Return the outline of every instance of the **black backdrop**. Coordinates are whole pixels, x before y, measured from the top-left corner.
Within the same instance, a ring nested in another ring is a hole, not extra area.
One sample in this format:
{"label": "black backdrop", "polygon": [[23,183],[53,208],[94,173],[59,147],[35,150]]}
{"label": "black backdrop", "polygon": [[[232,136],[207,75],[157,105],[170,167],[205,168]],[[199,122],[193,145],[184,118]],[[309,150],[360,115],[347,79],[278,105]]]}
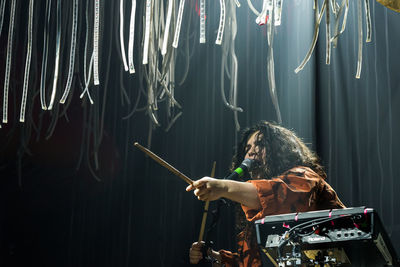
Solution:
{"label": "black backdrop", "polygon": [[[138,75],[123,74],[124,86],[119,78],[122,66],[117,38],[118,22],[118,1],[106,1],[102,3],[103,24],[101,77],[109,80],[96,87],[92,87],[95,105],[80,101],[77,78],[73,84],[74,92],[65,116],[60,117],[51,138],[45,138],[56,112],[40,113],[37,93],[39,86],[42,31],[44,20],[44,1],[36,1],[34,27],[37,39],[34,45],[31,90],[27,106],[32,108],[31,122],[21,123],[17,121],[25,58],[28,1],[18,1],[15,44],[11,80],[9,124],[2,124],[1,134],[0,227],[0,266],[182,266],[186,264],[189,245],[197,239],[203,204],[185,191],[186,184],[155,163],[133,147],[133,142],[148,143],[149,119],[145,112],[138,112],[128,119],[121,119],[131,110],[139,91]],[[399,201],[398,158],[396,151],[400,148],[398,118],[399,88],[399,15],[371,0],[372,28],[372,42],[364,45],[361,79],[355,79],[357,55],[357,2],[351,0],[347,27],[332,54],[331,65],[325,65],[325,30],[322,26],[314,55],[304,70],[295,75],[294,70],[301,62],[311,42],[314,22],[311,1],[284,1],[282,23],[276,30],[274,45],[276,81],[283,125],[293,129],[319,154],[328,172],[329,181],[347,206],[368,206],[378,210],[397,250],[400,251],[400,225],[395,203]],[[219,1],[207,1],[209,43],[198,45],[198,16],[189,29],[184,26],[183,31],[194,31],[188,42],[191,53],[189,73],[185,82],[176,88],[176,98],[183,106],[183,114],[168,132],[164,124],[152,132],[151,149],[193,179],[210,174],[213,160],[217,162],[217,178],[226,175],[237,138],[232,112],[223,105],[220,93],[221,48],[213,43],[219,16]],[[245,111],[238,116],[242,128],[261,120],[277,120],[268,91],[266,28],[255,25],[255,17],[244,2],[238,10],[238,34],[235,45],[239,64],[238,86],[239,90],[238,103]],[[224,207],[217,228],[212,236],[217,248],[234,248],[231,207]],[[88,118],[105,109],[103,138],[98,149],[99,165],[93,176],[95,140],[85,138],[85,130],[96,128]],[[1,37],[0,85],[4,79],[10,1],[6,1],[6,9]],[[60,84],[66,81],[68,49],[63,47]],[[184,71],[185,52],[178,52],[176,73],[179,78]],[[123,85],[126,89],[132,105],[124,102],[120,89]],[[188,1],[184,20],[195,10],[194,3]],[[63,14],[71,14],[72,2],[63,7]],[[81,67],[77,67],[76,77],[82,76]],[[143,1],[138,1],[138,10],[143,10]],[[81,46],[78,61],[83,61]],[[261,1],[253,1],[258,9]],[[166,115],[160,111],[161,122]]]}

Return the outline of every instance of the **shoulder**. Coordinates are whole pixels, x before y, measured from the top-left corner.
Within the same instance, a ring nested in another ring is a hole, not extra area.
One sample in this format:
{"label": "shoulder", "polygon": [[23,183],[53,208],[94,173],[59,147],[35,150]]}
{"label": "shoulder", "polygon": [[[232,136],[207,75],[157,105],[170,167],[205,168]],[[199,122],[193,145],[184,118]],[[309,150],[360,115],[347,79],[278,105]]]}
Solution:
{"label": "shoulder", "polygon": [[322,179],[323,181],[323,178],[312,169],[308,167],[304,166],[296,166],[286,171],[281,175],[280,174],[279,178],[284,177],[293,177],[293,176],[297,177],[313,179]]}

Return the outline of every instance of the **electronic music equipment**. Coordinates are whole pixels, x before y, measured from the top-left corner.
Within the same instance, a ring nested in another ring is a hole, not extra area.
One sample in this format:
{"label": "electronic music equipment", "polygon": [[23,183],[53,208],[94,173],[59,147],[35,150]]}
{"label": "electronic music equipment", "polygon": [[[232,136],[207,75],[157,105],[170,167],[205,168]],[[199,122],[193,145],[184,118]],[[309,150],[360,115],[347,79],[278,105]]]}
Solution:
{"label": "electronic music equipment", "polygon": [[374,209],[362,207],[326,210],[268,216],[255,222],[257,241],[262,251],[274,266],[355,266],[399,266],[399,260],[379,217]]}

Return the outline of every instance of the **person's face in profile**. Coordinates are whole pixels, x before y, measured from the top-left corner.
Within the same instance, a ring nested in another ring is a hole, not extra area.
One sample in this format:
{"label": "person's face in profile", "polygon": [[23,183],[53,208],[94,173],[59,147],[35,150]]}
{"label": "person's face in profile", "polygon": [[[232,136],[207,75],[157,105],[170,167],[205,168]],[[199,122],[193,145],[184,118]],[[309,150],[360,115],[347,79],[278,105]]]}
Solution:
{"label": "person's face in profile", "polygon": [[[266,150],[261,141],[263,136],[261,135],[259,131],[257,131],[250,135],[250,136],[247,142],[245,150],[245,159],[250,159],[254,160],[258,163],[257,166],[264,166],[266,163]],[[253,169],[252,176],[256,173],[255,169],[254,171]],[[259,177],[252,177],[255,178],[261,178]]]}

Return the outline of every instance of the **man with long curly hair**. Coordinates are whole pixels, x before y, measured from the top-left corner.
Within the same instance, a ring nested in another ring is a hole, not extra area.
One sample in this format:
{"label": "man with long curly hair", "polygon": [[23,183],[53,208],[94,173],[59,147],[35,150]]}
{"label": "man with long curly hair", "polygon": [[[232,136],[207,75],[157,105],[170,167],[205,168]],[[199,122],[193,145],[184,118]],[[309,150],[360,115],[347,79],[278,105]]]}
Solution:
{"label": "man with long curly hair", "polygon": [[[279,214],[341,208],[345,207],[338,197],[336,193],[326,181],[326,174],[319,162],[318,157],[291,131],[281,126],[268,122],[263,121],[245,130],[232,161],[232,169],[236,169],[244,159],[253,159],[256,163],[249,173],[250,179],[246,181],[238,181],[205,177],[196,181],[187,187],[187,191],[193,190],[198,199],[204,201],[208,200],[212,201],[221,198],[229,199],[240,204],[243,211],[241,216],[237,216],[237,225],[241,231],[238,235],[238,251],[234,253],[224,250],[215,251],[209,248],[208,254],[217,261],[214,266],[222,265],[227,266],[262,266],[261,258],[257,246],[253,222],[266,216]],[[191,264],[197,264],[203,257],[202,249],[204,243],[195,242],[190,249],[189,256]]]}

